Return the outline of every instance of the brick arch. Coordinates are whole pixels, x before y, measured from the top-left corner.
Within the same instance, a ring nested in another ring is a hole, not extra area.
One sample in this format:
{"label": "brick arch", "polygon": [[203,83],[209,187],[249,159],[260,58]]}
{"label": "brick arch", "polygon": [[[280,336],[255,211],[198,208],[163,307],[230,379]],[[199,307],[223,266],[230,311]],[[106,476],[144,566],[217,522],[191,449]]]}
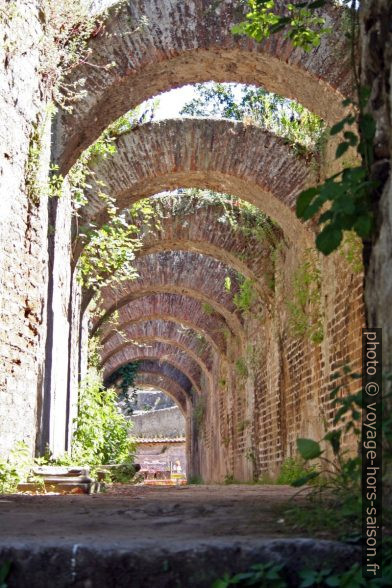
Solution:
{"label": "brick arch", "polygon": [[[133,300],[149,294],[164,292],[186,295],[208,304],[219,314],[223,317],[234,335],[243,338],[242,318],[238,312],[233,302],[233,295],[236,290],[237,277],[231,269],[212,258],[191,252],[166,252],[153,254],[138,259],[135,265],[139,277],[135,280],[125,281],[115,285],[102,288],[100,307],[102,311],[101,316],[93,321],[93,332],[97,329],[113,312]],[[233,287],[231,292],[227,292],[224,286],[226,276],[231,276]]]}
{"label": "brick arch", "polygon": [[154,387],[163,392],[173,400],[180,409],[184,417],[187,415],[187,394],[176,381],[162,374],[156,374],[149,372],[143,372],[139,371],[135,378],[134,387],[140,389],[144,389],[150,387]]}
{"label": "brick arch", "polygon": [[148,345],[142,346],[131,344],[127,344],[120,349],[103,364],[104,379],[106,379],[121,366],[134,361],[145,360],[153,360],[158,361],[162,360],[173,365],[177,369],[185,374],[192,384],[193,387],[200,393],[202,392],[204,380],[202,369],[189,354],[174,345],[160,342],[152,342]]}
{"label": "brick arch", "polygon": [[211,362],[202,357],[192,348],[184,343],[173,338],[173,335],[167,334],[141,335],[139,334],[128,340],[117,340],[114,347],[109,351],[102,361],[102,365],[110,361],[110,359],[123,349],[130,345],[134,345],[141,348],[148,348],[155,345],[157,343],[175,348],[187,354],[199,367],[205,375],[206,379],[211,379]]}
{"label": "brick arch", "polygon": [[[295,48],[280,34],[257,44],[247,38],[233,36],[230,31],[232,23],[244,18],[236,0],[221,2],[214,8],[209,0],[139,0],[112,7],[102,32],[90,41],[91,54],[88,65],[83,63],[73,69],[66,83],[70,84],[82,78],[86,80],[86,93],[72,113],[63,112],[58,122],[58,144],[57,157],[62,173],[66,173],[83,149],[89,146],[111,122],[146,99],[166,90],[187,84],[212,80],[219,82],[234,82],[261,85],[268,90],[295,99],[330,122],[335,121],[342,114],[341,100],[351,91],[351,72],[346,40],[339,25],[343,13],[338,7],[328,6],[323,11],[334,33],[322,39],[322,45],[308,54]],[[142,16],[147,16],[150,26],[133,34]],[[112,62],[117,65],[109,69],[103,67]]]}
{"label": "brick arch", "polygon": [[172,321],[179,325],[184,325],[202,334],[216,351],[226,354],[226,343],[223,332],[226,327],[225,321],[217,314],[209,315],[204,312],[200,301],[185,295],[162,293],[142,297],[120,307],[118,311],[119,319],[115,329],[106,323],[100,327],[101,340],[104,344],[109,337],[117,331],[142,320],[163,320]]}
{"label": "brick arch", "polygon": [[178,384],[185,392],[189,398],[192,398],[192,383],[186,375],[179,369],[172,364],[164,361],[150,360],[143,360],[138,363],[140,372],[162,375],[178,383]]}
{"label": "brick arch", "polygon": [[[271,258],[271,248],[283,237],[279,227],[273,227],[273,238],[267,234],[264,239],[257,238],[240,229],[241,223],[241,218],[238,214],[238,226],[233,226],[228,220],[224,221],[225,208],[218,204],[202,204],[198,197],[189,197],[179,194],[167,196],[155,202],[154,207],[159,222],[159,226],[149,226],[146,230],[143,225],[143,218],[132,219],[132,223],[138,226],[143,235],[141,251],[137,252],[137,257],[165,251],[191,251],[210,256],[233,268],[247,278],[252,280],[261,297],[265,299],[267,304],[271,296],[271,290],[266,282],[273,272],[273,264]],[[79,254],[75,250],[74,259]]]}
{"label": "brick arch", "polygon": [[113,334],[103,345],[101,352],[102,362],[106,361],[115,350],[128,341],[142,341],[152,339],[176,343],[185,350],[192,352],[192,356],[197,357],[201,365],[209,372],[211,371],[215,354],[212,348],[205,339],[202,339],[193,329],[185,329],[173,321],[157,320],[145,320],[141,320],[121,329],[121,331]]}
{"label": "brick arch", "polygon": [[285,235],[294,241],[298,239],[298,232],[304,232],[304,226],[296,217],[294,210],[298,192],[305,186],[315,181],[314,173],[306,157],[298,155],[285,140],[261,128],[231,120],[193,119],[177,119],[148,123],[119,137],[117,141],[117,152],[110,157],[92,163],[94,175],[91,188],[86,194],[89,203],[80,210],[80,226],[92,223],[100,226],[108,220],[106,205],[100,194],[102,190],[114,198],[119,209],[125,209],[138,200],[166,190],[181,188],[205,188],[229,194],[248,201],[257,206],[280,225]]}

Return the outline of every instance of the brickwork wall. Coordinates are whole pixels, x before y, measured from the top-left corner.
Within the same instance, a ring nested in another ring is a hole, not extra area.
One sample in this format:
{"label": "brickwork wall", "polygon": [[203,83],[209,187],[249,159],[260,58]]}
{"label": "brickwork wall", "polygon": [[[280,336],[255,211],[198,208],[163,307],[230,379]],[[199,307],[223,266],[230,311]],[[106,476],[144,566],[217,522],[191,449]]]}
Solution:
{"label": "brickwork wall", "polygon": [[[246,341],[252,341],[252,347],[244,347],[241,357],[245,359],[248,370],[248,377],[241,376],[231,362],[215,376],[216,387],[213,392],[212,407],[207,410],[200,441],[202,476],[205,480],[222,481],[226,478],[240,480],[256,479],[265,474],[275,476],[283,459],[296,456],[296,439],[300,437],[321,438],[332,424],[335,411],[331,405],[330,393],[337,384],[344,385],[342,393],[353,392],[358,384],[353,379],[349,385],[343,378],[333,379],[332,375],[346,364],[354,371],[359,372],[361,363],[361,330],[364,325],[363,274],[352,272],[350,267],[338,253],[326,259],[319,256],[322,274],[321,297],[323,313],[324,339],[321,344],[314,345],[307,337],[292,336],[286,302],[291,299],[292,281],[296,265],[300,262],[303,249],[299,246],[283,251],[276,268],[277,285],[272,316],[248,317],[244,323]],[[354,448],[353,440],[350,436],[345,441],[348,448]]]}
{"label": "brickwork wall", "polygon": [[[224,276],[230,274],[230,269],[204,255],[174,250],[161,253],[142,254],[138,262],[139,279],[103,290],[104,307],[109,313],[119,308],[119,333],[103,328],[103,360],[107,375],[125,362],[147,357],[163,358],[172,362],[195,382],[199,394],[194,398],[191,410],[193,441],[191,468],[207,481],[221,481],[225,479],[252,480],[266,474],[274,476],[283,460],[296,454],[296,440],[300,435],[320,439],[325,432],[325,423],[330,427],[334,415],[329,394],[337,382],[332,380],[332,373],[349,364],[354,371],[360,370],[361,346],[361,329],[363,325],[362,273],[355,273],[340,251],[327,259],[313,251],[312,256],[321,276],[320,309],[324,338],[321,344],[313,344],[307,335],[294,337],[290,324],[289,302],[293,302],[293,282],[299,266],[307,259],[306,254],[312,240],[304,229],[295,242],[281,243],[275,262],[275,289],[268,299],[255,288],[255,297],[249,312],[241,313],[233,304],[233,294],[239,286],[233,283],[234,292],[227,292],[224,287]],[[176,303],[181,305],[182,319],[194,321],[212,338],[217,323],[202,321],[202,315],[215,317],[216,310],[211,315],[202,308],[196,320],[191,311],[195,308],[190,302],[203,291],[212,308],[218,309],[223,305],[232,325],[234,315],[241,329],[224,327],[224,347],[198,347],[197,331],[184,328],[179,318],[177,305],[171,306],[163,293],[152,302],[150,291],[156,292],[159,287],[170,291],[174,285],[188,288],[188,296],[176,298]],[[244,246],[245,256],[263,279],[263,271],[270,271],[270,264],[264,265],[263,248],[249,240]],[[230,239],[228,235],[219,237],[222,244],[220,258],[228,260],[238,247],[238,238]],[[165,230],[168,234],[181,223],[181,212],[178,218],[165,218]],[[201,222],[204,230],[206,210],[193,216],[194,225]],[[203,363],[206,369],[195,372],[194,359]],[[162,321],[159,314],[160,304],[167,320]],[[181,344],[184,353],[174,352],[175,346]],[[149,336],[151,340],[144,348],[139,346]],[[136,295],[135,308],[129,300]],[[193,225],[192,232],[197,235],[197,228]],[[227,227],[221,225],[222,234]],[[158,341],[167,338],[164,344]]]}
{"label": "brickwork wall", "polygon": [[[38,206],[29,201],[25,181],[31,138],[35,128],[44,117],[45,101],[42,97],[39,78],[37,74],[40,64],[39,42],[42,36],[42,29],[38,12],[38,2],[34,0],[25,0],[22,10],[19,5],[13,9],[14,2],[3,5],[0,17],[0,190],[1,204],[0,229],[0,454],[6,455],[16,442],[24,440],[33,452],[37,439],[37,427],[40,418],[39,411],[42,401],[42,386],[44,374],[45,310],[47,263],[47,202],[43,197]],[[48,160],[48,135],[47,130],[43,132],[44,147],[41,160],[43,177]]]}
{"label": "brickwork wall", "polygon": [[[260,44],[231,34],[231,25],[243,18],[243,11],[236,0],[227,0],[214,6],[207,0],[138,0],[113,7],[109,13],[106,25],[101,34],[91,40],[91,62],[99,67],[83,65],[73,70],[68,83],[85,77],[87,93],[77,109],[71,114],[63,113],[57,150],[62,171],[66,173],[81,151],[94,141],[109,123],[145,100],[161,92],[187,84],[214,80],[218,82],[233,82],[262,85],[268,90],[295,99],[330,122],[336,121],[342,113],[341,98],[351,90],[350,63],[347,41],[341,29],[341,10],[333,5],[325,7],[325,16],[333,31],[332,35],[324,37],[320,47],[309,53],[298,51],[283,34],[275,35]],[[136,28],[142,17],[147,18],[149,24],[136,34],[128,34]],[[116,65],[108,71],[101,64],[112,62]],[[278,6],[287,1],[280,0]]]}
{"label": "brickwork wall", "polygon": [[[75,415],[75,395],[77,391],[79,367],[79,349],[80,290],[75,282],[71,288],[71,263],[70,254],[71,216],[70,195],[65,191],[61,198],[48,200],[47,192],[49,163],[51,159],[51,122],[48,93],[41,81],[40,70],[44,58],[42,48],[43,29],[38,0],[27,0],[23,2],[2,2],[0,17],[0,187],[1,205],[0,228],[0,455],[6,455],[18,441],[25,441],[32,453],[42,451],[47,442],[55,453],[63,453],[70,433],[67,421]],[[33,197],[32,184],[37,190],[37,198]]]}

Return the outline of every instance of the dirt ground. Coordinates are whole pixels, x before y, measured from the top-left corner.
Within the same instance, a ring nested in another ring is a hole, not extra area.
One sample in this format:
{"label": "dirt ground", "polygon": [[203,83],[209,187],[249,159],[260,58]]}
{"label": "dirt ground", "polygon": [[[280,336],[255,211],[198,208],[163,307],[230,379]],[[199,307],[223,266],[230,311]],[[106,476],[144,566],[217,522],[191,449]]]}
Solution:
{"label": "dirt ground", "polygon": [[47,495],[30,496],[26,495],[0,496],[0,571],[3,562],[10,562],[11,568],[7,580],[7,588],[211,588],[217,578],[245,570],[255,563],[274,562],[284,566],[290,586],[296,587],[299,571],[309,565],[327,564],[334,569],[345,569],[359,558],[359,551],[338,542],[301,537],[288,528],[282,516],[282,506],[295,495],[295,490],[287,486],[250,486],[242,485],[157,487],[117,485],[104,494],[63,496]]}
{"label": "dirt ground", "polygon": [[43,495],[16,495],[0,497],[0,514],[1,542],[12,540],[33,540],[39,538],[40,543],[51,542],[54,538],[66,543],[110,544],[157,540],[222,537],[279,537],[291,535],[278,511],[296,492],[288,486],[248,486],[244,485],[210,486],[150,487],[145,486],[115,485],[105,493],[97,495],[69,495],[65,496]]}

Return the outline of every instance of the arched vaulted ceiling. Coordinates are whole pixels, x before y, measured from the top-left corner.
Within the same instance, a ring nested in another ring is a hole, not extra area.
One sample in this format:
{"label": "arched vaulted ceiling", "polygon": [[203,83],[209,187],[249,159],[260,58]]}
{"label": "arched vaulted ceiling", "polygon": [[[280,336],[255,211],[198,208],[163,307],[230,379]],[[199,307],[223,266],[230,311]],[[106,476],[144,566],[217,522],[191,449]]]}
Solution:
{"label": "arched vaulted ceiling", "polygon": [[[206,304],[215,312],[223,317],[228,327],[234,335],[243,338],[242,318],[233,301],[233,295],[236,291],[237,276],[231,269],[214,259],[197,253],[176,251],[147,255],[137,260],[135,267],[139,277],[134,280],[121,282],[115,285],[104,287],[101,291],[100,316],[93,321],[93,333],[115,311],[130,302],[144,296],[159,293],[179,294],[194,298],[200,302]],[[225,280],[228,275],[231,279],[233,286],[232,291],[228,292],[225,288]]]}
{"label": "arched vaulted ceiling", "polygon": [[145,373],[157,375],[162,375],[167,378],[176,382],[182,388],[189,399],[192,399],[192,383],[184,373],[173,365],[163,360],[142,360],[138,362],[138,374]]}
{"label": "arched vaulted ceiling", "polygon": [[200,393],[208,388],[208,383],[199,364],[191,357],[189,353],[171,344],[152,341],[147,345],[140,346],[130,343],[126,344],[107,360],[103,366],[103,374],[105,380],[120,367],[128,363],[141,360],[154,360],[158,362],[162,361],[170,364],[183,373],[190,381],[194,389]]}
{"label": "arched vaulted ceiling", "polygon": [[131,325],[112,335],[104,344],[101,354],[103,363],[111,356],[115,354],[118,349],[128,342],[139,342],[143,341],[147,342],[153,340],[164,342],[171,342],[178,345],[181,349],[187,349],[191,352],[193,357],[197,357],[201,367],[207,371],[211,371],[214,357],[214,351],[205,339],[204,339],[193,330],[183,328],[174,322],[162,320],[154,320],[142,321],[142,320]]}
{"label": "arched vaulted ceiling", "polygon": [[[90,42],[91,54],[88,61],[73,69],[65,83],[71,85],[78,80],[84,79],[86,93],[72,113],[63,112],[57,122],[58,145],[57,156],[61,173],[66,174],[83,149],[89,146],[110,123],[145,100],[163,91],[186,84],[206,81],[233,82],[258,85],[284,96],[295,99],[330,122],[335,122],[342,114],[341,99],[350,94],[352,82],[349,53],[346,49],[347,40],[341,29],[342,9],[331,4],[321,10],[333,32],[323,37],[321,45],[309,53],[294,48],[281,32],[260,43],[255,43],[247,38],[234,36],[231,32],[231,26],[243,18],[243,10],[236,0],[214,3],[208,0],[133,0],[115,5],[110,9],[104,26]],[[140,26],[142,17],[148,22],[147,26]],[[286,3],[281,0],[276,3],[282,7]]]}
{"label": "arched vaulted ceiling", "polygon": [[[268,284],[273,268],[271,257],[272,248],[283,238],[281,229],[266,222],[267,229],[264,233],[261,225],[259,229],[260,233],[258,237],[251,232],[239,210],[233,207],[232,218],[228,218],[224,205],[203,203],[199,198],[179,194],[167,196],[154,202],[154,219],[146,225],[143,216],[133,217],[129,221],[139,227],[142,241],[141,250],[135,253],[137,257],[159,252],[184,250],[208,255],[231,267],[253,282],[260,295],[268,301],[271,294]],[[75,251],[74,258],[78,257]],[[232,219],[237,223],[233,224]]]}
{"label": "arched vaulted ceiling", "polygon": [[[342,115],[341,100],[349,93],[351,80],[348,59],[338,57],[345,40],[338,27],[341,9],[330,6],[325,11],[328,23],[333,25],[334,35],[323,38],[321,46],[309,54],[294,49],[280,34],[260,44],[230,34],[231,25],[243,17],[236,1],[229,0],[212,7],[208,0],[166,0],[135,0],[112,8],[102,32],[91,40],[91,65],[81,65],[74,69],[68,82],[86,77],[86,94],[73,113],[61,113],[57,120],[58,146],[57,159],[65,175],[82,150],[90,145],[108,124],[144,100],[162,91],[188,83],[212,80],[262,85],[269,90],[297,100],[331,123]],[[105,328],[101,319],[94,321],[93,330],[103,327],[104,347],[102,358],[105,378],[127,362],[138,360],[158,366],[169,365],[183,374],[198,392],[207,391],[215,349],[222,349],[222,332],[215,332],[215,325],[223,325],[243,341],[242,317],[232,300],[238,284],[234,269],[255,281],[260,294],[269,259],[260,267],[261,246],[248,260],[243,254],[251,249],[249,241],[243,249],[241,241],[228,230],[219,231],[211,208],[196,212],[184,225],[178,218],[165,221],[159,231],[147,237],[136,264],[140,278],[102,289],[101,296],[105,319],[119,309],[120,326],[125,332],[125,339]],[[93,165],[94,179],[87,204],[81,211],[81,224],[102,225],[107,219],[107,211],[99,193],[102,183],[121,211],[134,202],[165,190],[187,187],[206,188],[231,194],[254,204],[279,223],[285,236],[293,241],[306,230],[295,217],[293,210],[298,192],[315,180],[306,159],[299,157],[285,141],[262,129],[225,120],[188,119],[146,124],[117,138],[117,153]],[[186,308],[196,304],[198,311],[192,318],[195,330],[180,330],[178,325],[182,315],[189,320]],[[184,305],[180,310],[165,312],[170,298]],[[211,320],[201,316],[200,311],[206,302],[214,311]],[[208,335],[204,349],[198,347],[200,329]],[[224,284],[229,275],[235,287],[232,292],[225,291]],[[148,26],[135,32],[142,16],[147,18]],[[111,68],[104,67],[112,60],[116,64]],[[76,258],[82,247],[76,246]]]}
{"label": "arched vaulted ceiling", "polygon": [[106,203],[101,195],[102,191],[111,196],[120,210],[125,209],[138,200],[168,190],[179,188],[205,188],[229,194],[250,202],[258,207],[279,224],[287,238],[295,241],[304,228],[293,212],[298,192],[314,180],[312,169],[306,158],[301,156],[283,139],[261,128],[227,120],[197,119],[177,119],[145,124],[119,137],[116,144],[118,151],[111,156],[91,164],[94,175],[91,182],[92,186],[87,192],[88,203],[80,211],[80,226],[93,224],[100,226],[108,220]]}
{"label": "arched vaulted ceiling", "polygon": [[167,394],[179,407],[183,415],[185,416],[187,412],[187,397],[189,400],[189,397],[183,388],[179,384],[177,381],[162,374],[147,372],[145,372],[140,369],[135,378],[134,385],[136,389],[144,389],[155,388]]}
{"label": "arched vaulted ceiling", "polygon": [[106,343],[107,339],[120,330],[141,320],[162,320],[173,321],[181,327],[190,328],[203,335],[212,347],[217,351],[226,353],[226,342],[223,332],[227,327],[223,318],[217,314],[206,314],[200,301],[188,296],[177,294],[162,293],[143,296],[128,303],[118,309],[118,322],[114,328],[105,322],[100,329],[102,342]]}

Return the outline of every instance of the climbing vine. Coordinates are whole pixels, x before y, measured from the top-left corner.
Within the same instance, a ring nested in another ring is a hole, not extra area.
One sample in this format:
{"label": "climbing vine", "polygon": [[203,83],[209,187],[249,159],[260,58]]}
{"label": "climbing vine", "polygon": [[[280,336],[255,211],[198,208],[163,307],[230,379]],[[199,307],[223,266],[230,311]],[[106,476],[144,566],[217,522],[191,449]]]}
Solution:
{"label": "climbing vine", "polygon": [[247,378],[249,374],[245,359],[241,357],[236,360],[235,365],[235,369],[240,378]]}
{"label": "climbing vine", "polygon": [[244,314],[249,313],[250,310],[256,299],[257,294],[254,288],[254,283],[251,279],[240,276],[239,279],[239,291],[234,294],[233,298],[233,302],[237,310]]}
{"label": "climbing vine", "polygon": [[39,203],[41,195],[41,186],[39,177],[40,173],[40,161],[42,149],[42,135],[43,131],[41,125],[36,121],[32,126],[30,137],[28,154],[26,162],[25,175],[25,182],[28,198],[30,202],[36,205]]}
{"label": "climbing vine", "polygon": [[[88,3],[80,0],[67,0],[60,2],[53,0],[40,0],[40,17],[43,24],[44,32],[41,42],[41,49],[43,56],[40,74],[44,85],[54,102],[66,110],[70,110],[74,104],[83,94],[85,80],[81,78],[70,84],[65,81],[66,77],[75,66],[81,63],[87,64],[91,51],[88,47],[88,42],[90,38],[99,34],[103,27],[105,12],[98,17],[91,15],[89,11]],[[102,64],[102,68],[108,69],[114,64]]]}
{"label": "climbing vine", "polygon": [[339,248],[339,253],[346,261],[349,265],[353,273],[357,274],[362,272],[364,268],[363,263],[363,259],[362,252],[363,248],[361,239],[358,237],[354,231],[346,231],[344,235],[343,240]]}
{"label": "climbing vine", "polygon": [[321,273],[317,259],[317,253],[312,249],[307,249],[304,253],[303,261],[294,273],[292,284],[292,290],[291,299],[286,302],[289,313],[289,327],[293,336],[307,337],[312,342],[316,344],[321,343],[324,337],[323,322],[323,316],[321,294]]}
{"label": "climbing vine", "polygon": [[[105,185],[95,180],[98,195],[106,207],[108,221],[100,227],[91,224],[78,227],[78,237],[85,246],[78,262],[78,282],[85,287],[96,291],[108,284],[138,277],[133,264],[136,252],[141,248],[143,232],[147,230],[154,217],[154,209],[149,199],[140,200],[127,210],[120,212],[113,197],[105,193]],[[106,129],[96,142],[85,151],[70,171],[69,176],[70,187],[75,214],[79,218],[81,208],[87,204],[86,190],[90,187],[95,178],[93,166],[98,161],[109,157],[116,153],[116,141],[123,134],[130,131],[153,117],[157,105],[157,101],[148,101],[142,108],[138,108],[121,117]]]}
{"label": "climbing vine", "polygon": [[105,380],[105,386],[108,387],[115,385],[118,390],[118,401],[123,413],[130,416],[133,412],[133,404],[135,399],[136,391],[134,384],[136,376],[139,370],[139,362],[135,361],[126,364],[117,369],[110,377]]}
{"label": "climbing vine", "polygon": [[249,202],[228,194],[193,188],[191,189],[182,189],[175,192],[162,193],[150,199],[155,203],[157,217],[163,215],[163,203],[166,209],[170,203],[170,216],[190,214],[197,210],[211,206],[220,207],[220,215],[217,222],[230,226],[233,230],[241,232],[245,236],[270,245],[271,251],[278,245],[282,238],[282,233],[277,223],[257,207]]}

